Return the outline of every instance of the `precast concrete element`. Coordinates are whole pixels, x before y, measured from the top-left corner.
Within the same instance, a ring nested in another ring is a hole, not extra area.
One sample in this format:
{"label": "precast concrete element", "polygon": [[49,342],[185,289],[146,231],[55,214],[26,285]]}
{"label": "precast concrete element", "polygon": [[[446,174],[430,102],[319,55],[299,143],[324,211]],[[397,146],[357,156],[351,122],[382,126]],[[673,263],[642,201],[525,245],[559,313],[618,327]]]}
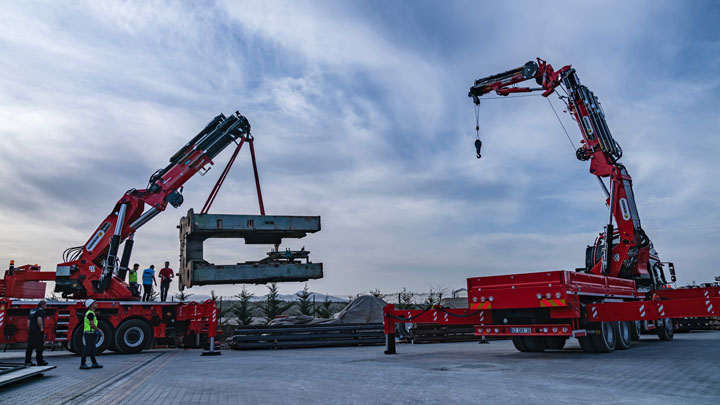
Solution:
{"label": "precast concrete element", "polygon": [[[269,282],[302,281],[323,277],[323,263],[312,263],[309,259],[309,252],[304,249],[297,251],[286,250],[281,252],[278,247],[284,238],[303,238],[309,233],[315,233],[321,229],[319,216],[236,215],[232,214],[195,214],[191,208],[186,216],[181,218],[179,227],[180,247],[180,288],[210,284],[231,284],[240,283],[261,284]],[[268,252],[268,256],[260,260],[233,264],[218,265],[210,263],[203,258],[203,242],[210,238],[227,238],[244,239],[246,244],[266,244],[273,245],[272,251]]]}

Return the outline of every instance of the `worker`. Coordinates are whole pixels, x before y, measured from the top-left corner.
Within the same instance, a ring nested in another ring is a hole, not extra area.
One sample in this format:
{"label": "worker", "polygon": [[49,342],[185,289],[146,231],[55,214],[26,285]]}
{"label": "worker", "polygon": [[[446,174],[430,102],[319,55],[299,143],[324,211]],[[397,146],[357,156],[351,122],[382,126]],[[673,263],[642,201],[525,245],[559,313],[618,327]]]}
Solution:
{"label": "worker", "polygon": [[40,300],[35,308],[30,311],[28,329],[28,336],[25,360],[25,366],[34,366],[31,360],[33,351],[34,349],[36,352],[37,366],[49,365],[43,360],[44,338],[44,323],[45,309],[48,303],[44,300]]}
{"label": "worker", "polygon": [[153,290],[153,284],[157,286],[154,270],[154,265],[150,265],[150,267],[144,270],[142,275],[143,283],[143,301],[151,301],[151,298]]}
{"label": "worker", "polygon": [[164,302],[166,301],[169,288],[172,280],[174,276],[174,271],[169,266],[170,263],[167,260],[165,263],[165,268],[161,269],[159,275],[161,279],[161,284],[160,288],[161,294],[161,301]]}
{"label": "worker", "polygon": [[139,268],[139,264],[135,263],[129,273],[128,279],[130,286],[130,291],[134,297],[139,297],[140,295],[139,287],[138,282],[138,277],[137,273]]}
{"label": "worker", "polygon": [[[97,302],[92,299],[85,300],[85,306],[87,309],[84,316],[83,335],[83,350],[82,352],[80,369],[102,368],[103,366],[97,363],[95,356],[97,338],[101,331],[98,327],[98,320],[95,311],[97,308]],[[92,366],[88,366],[86,362],[87,355],[91,358]]]}

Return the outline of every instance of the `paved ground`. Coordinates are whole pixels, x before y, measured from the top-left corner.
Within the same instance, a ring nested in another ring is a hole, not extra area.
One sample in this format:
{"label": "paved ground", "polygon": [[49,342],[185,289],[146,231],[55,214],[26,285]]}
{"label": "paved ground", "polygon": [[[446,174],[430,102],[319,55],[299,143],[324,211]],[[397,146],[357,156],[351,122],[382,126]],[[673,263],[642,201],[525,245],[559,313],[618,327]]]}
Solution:
{"label": "paved ground", "polygon": [[[720,400],[720,332],[677,334],[674,342],[662,342],[651,336],[645,337],[628,351],[608,354],[588,354],[581,352],[573,339],[563,352],[518,353],[509,341],[494,341],[489,344],[463,343],[424,345],[398,345],[398,356],[384,356],[380,347],[330,348],[266,351],[224,351],[222,356],[203,358],[197,350],[158,350],[136,355],[104,355],[99,358],[106,368],[100,370],[80,371],[78,358],[67,354],[54,354],[48,359],[58,367],[45,376],[0,390],[0,404],[163,404],[212,403],[216,404],[297,403],[377,403],[398,404],[479,402],[484,403],[670,403],[717,404]],[[17,358],[21,353],[3,353],[0,359]]]}

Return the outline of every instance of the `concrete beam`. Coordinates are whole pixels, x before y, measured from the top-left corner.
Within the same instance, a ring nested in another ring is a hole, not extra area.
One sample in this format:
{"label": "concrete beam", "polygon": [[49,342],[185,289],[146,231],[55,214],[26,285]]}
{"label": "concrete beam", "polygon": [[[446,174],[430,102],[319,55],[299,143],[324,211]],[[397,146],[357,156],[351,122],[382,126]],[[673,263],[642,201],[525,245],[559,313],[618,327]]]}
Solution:
{"label": "concrete beam", "polygon": [[261,284],[272,282],[305,281],[312,279],[318,279],[323,277],[323,268],[322,263],[271,263],[267,264],[247,263],[232,265],[216,265],[208,263],[193,263],[192,280],[192,285],[227,284],[243,283],[248,284]]}
{"label": "concrete beam", "polygon": [[303,238],[309,233],[320,231],[320,216],[288,216],[216,214],[195,214],[191,208],[186,216],[181,218],[179,226],[180,250],[180,289],[194,285],[249,283],[256,284],[287,281],[304,281],[323,277],[322,263],[310,263],[308,258],[298,260],[297,256],[288,258],[282,255],[278,258],[268,257],[260,261],[247,262],[230,265],[216,265],[203,259],[203,243],[208,238],[233,238],[244,239],[246,244],[262,244],[279,245],[283,238]]}
{"label": "concrete beam", "polygon": [[186,217],[181,218],[179,227],[181,239],[192,240],[204,240],[208,238],[243,238],[246,244],[279,244],[283,238],[303,238],[309,233],[319,232],[321,228],[319,216],[294,216],[215,214],[195,214],[191,208]]}

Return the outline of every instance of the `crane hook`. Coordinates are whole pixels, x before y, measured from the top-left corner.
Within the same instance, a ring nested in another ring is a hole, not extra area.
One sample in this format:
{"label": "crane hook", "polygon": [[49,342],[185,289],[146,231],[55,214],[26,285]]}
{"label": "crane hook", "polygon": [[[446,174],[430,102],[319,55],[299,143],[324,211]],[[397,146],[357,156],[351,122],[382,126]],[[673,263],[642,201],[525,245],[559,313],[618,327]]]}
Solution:
{"label": "crane hook", "polygon": [[476,126],[475,131],[476,129],[476,139],[474,144],[476,149],[476,155],[479,160],[481,157],[481,151],[482,143],[480,139],[479,129],[479,112],[480,100],[475,97],[474,96],[475,104],[475,108]]}

